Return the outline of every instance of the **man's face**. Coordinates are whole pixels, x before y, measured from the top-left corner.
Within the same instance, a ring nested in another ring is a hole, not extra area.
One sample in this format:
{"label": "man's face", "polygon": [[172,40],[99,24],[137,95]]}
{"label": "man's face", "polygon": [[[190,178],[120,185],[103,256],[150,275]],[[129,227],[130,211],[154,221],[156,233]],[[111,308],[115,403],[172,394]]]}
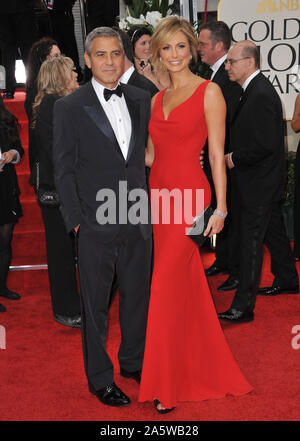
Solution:
{"label": "man's face", "polygon": [[108,88],[114,88],[118,83],[118,81],[124,70],[124,52],[117,37],[97,37],[92,42],[91,51],[90,55],[86,53],[84,55],[86,65],[92,70],[93,76],[97,82]]}
{"label": "man's face", "polygon": [[217,50],[216,45],[211,38],[211,31],[206,29],[201,31],[198,40],[199,44],[198,49],[200,53],[201,59],[201,61],[211,66],[213,66],[218,59],[219,57],[219,53],[217,53]]}
{"label": "man's face", "polygon": [[249,57],[243,57],[243,51],[242,47],[237,46],[233,46],[229,51],[226,63],[227,63],[225,68],[228,73],[229,79],[238,83],[242,86],[251,72],[250,73],[250,68]]}

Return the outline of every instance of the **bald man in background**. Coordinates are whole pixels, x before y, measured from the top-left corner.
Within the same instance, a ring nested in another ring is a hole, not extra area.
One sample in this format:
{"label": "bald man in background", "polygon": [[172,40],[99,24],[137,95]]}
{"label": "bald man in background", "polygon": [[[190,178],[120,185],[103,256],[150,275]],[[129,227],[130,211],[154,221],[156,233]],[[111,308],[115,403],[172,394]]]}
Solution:
{"label": "bald man in background", "polygon": [[284,293],[296,294],[299,290],[299,283],[298,276],[284,224],[280,206],[280,200],[284,179],[284,167],[285,163],[284,146],[284,126],[281,101],[273,86],[265,76],[259,71],[259,52],[257,46],[248,40],[236,43],[229,51],[226,63],[226,69],[231,81],[235,81],[242,86],[244,92],[231,125],[231,143],[232,151],[225,155],[226,164],[231,173],[232,183],[235,194],[234,201],[240,213],[241,247],[240,282],[231,306],[227,311],[218,314],[220,319],[236,323],[249,322],[254,320],[254,308],[260,280],[263,256],[263,243],[268,247],[271,257],[271,270],[274,276],[273,286],[260,289],[260,294],[269,296]]}

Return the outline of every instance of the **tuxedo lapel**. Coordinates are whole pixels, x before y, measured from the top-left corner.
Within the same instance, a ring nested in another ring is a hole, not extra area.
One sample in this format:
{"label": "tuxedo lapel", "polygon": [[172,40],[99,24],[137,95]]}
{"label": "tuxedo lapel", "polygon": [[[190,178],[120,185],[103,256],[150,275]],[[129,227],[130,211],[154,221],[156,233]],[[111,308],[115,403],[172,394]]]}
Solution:
{"label": "tuxedo lapel", "polygon": [[127,92],[126,88],[127,87],[122,84],[122,91],[123,91],[127,106],[131,118],[132,128],[131,137],[129,145],[128,153],[127,155],[126,162],[128,162],[133,151],[138,138],[138,135],[140,127],[140,122],[139,101],[137,100],[133,100]]}
{"label": "tuxedo lapel", "polygon": [[224,76],[225,69],[225,66],[226,65],[222,64],[217,71],[212,80],[214,82],[218,84],[218,85],[223,82],[222,81]]}
{"label": "tuxedo lapel", "polygon": [[264,74],[259,73],[258,75],[253,78],[246,88],[246,90],[242,93],[239,104],[237,107],[235,114],[233,118],[232,123],[234,123],[243,106],[244,106],[247,100],[247,99],[251,93],[252,89],[254,88],[258,81],[260,81],[261,77]]}
{"label": "tuxedo lapel", "polygon": [[91,105],[83,105],[84,110],[92,120],[98,128],[108,139],[115,149],[118,154],[123,158],[124,158],[116,137],[111,125],[108,119],[104,110],[99,101],[91,83],[90,84],[90,97]]}

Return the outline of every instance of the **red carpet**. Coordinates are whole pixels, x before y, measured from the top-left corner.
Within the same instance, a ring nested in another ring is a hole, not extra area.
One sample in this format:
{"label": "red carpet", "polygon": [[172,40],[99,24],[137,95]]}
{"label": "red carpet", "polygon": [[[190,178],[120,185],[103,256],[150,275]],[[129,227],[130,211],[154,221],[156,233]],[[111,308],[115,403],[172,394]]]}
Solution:
{"label": "red carpet", "polygon": [[[0,324],[6,329],[6,349],[0,349],[0,421],[188,421],[296,421],[300,419],[300,350],[293,349],[291,342],[294,337],[292,328],[300,323],[300,295],[283,295],[272,298],[258,297],[255,312],[255,322],[248,324],[238,325],[222,324],[226,338],[242,370],[254,389],[250,394],[240,397],[229,396],[225,398],[194,403],[183,403],[171,414],[159,415],[155,412],[152,403],[143,404],[137,403],[138,384],[119,376],[117,358],[120,333],[118,322],[118,298],[112,305],[109,322],[108,349],[116,369],[116,382],[132,399],[132,405],[122,409],[109,408],[100,404],[97,399],[88,392],[82,358],[80,330],[70,329],[55,323],[52,318],[47,271],[11,271],[9,275],[9,287],[18,291],[23,296],[20,301],[0,300],[7,308],[7,312],[0,315]],[[45,262],[44,245],[39,213],[33,194],[22,185],[24,215],[15,232],[14,243],[14,261],[26,264]],[[215,288],[226,279],[226,275],[209,278],[217,311],[225,310],[231,303],[232,293],[218,293]],[[272,277],[269,271],[269,256],[266,251],[261,285],[272,283]],[[203,261],[206,268],[212,262],[214,255],[206,251],[203,255]],[[25,169],[29,159],[24,156],[23,165],[18,166],[20,171]],[[26,137],[23,132],[22,139]]]}

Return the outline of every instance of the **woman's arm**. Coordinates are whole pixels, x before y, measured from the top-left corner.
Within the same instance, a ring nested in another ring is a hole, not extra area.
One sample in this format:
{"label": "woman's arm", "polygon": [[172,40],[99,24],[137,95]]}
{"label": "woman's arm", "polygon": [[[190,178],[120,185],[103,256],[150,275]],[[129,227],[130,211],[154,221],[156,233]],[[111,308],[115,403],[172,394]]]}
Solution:
{"label": "woman's arm", "polygon": [[297,96],[295,104],[293,117],[291,125],[292,129],[296,132],[300,131],[300,92]]}
{"label": "woman's arm", "polygon": [[[209,160],[212,171],[212,175],[216,194],[217,204],[216,210],[220,213],[227,214],[226,193],[226,187],[227,183],[226,174],[226,170],[224,154],[225,133],[226,121],[226,104],[220,88],[214,83],[210,83],[206,88],[204,100],[204,110],[208,133],[208,142]],[[224,225],[224,219],[219,215],[213,215],[210,220],[206,232],[206,236],[209,232],[209,237],[221,231]]]}
{"label": "woman's arm", "polygon": [[150,136],[149,134],[148,138],[147,149],[146,147],[145,154],[145,165],[150,168],[151,168],[152,165],[154,160],[154,146]]}

